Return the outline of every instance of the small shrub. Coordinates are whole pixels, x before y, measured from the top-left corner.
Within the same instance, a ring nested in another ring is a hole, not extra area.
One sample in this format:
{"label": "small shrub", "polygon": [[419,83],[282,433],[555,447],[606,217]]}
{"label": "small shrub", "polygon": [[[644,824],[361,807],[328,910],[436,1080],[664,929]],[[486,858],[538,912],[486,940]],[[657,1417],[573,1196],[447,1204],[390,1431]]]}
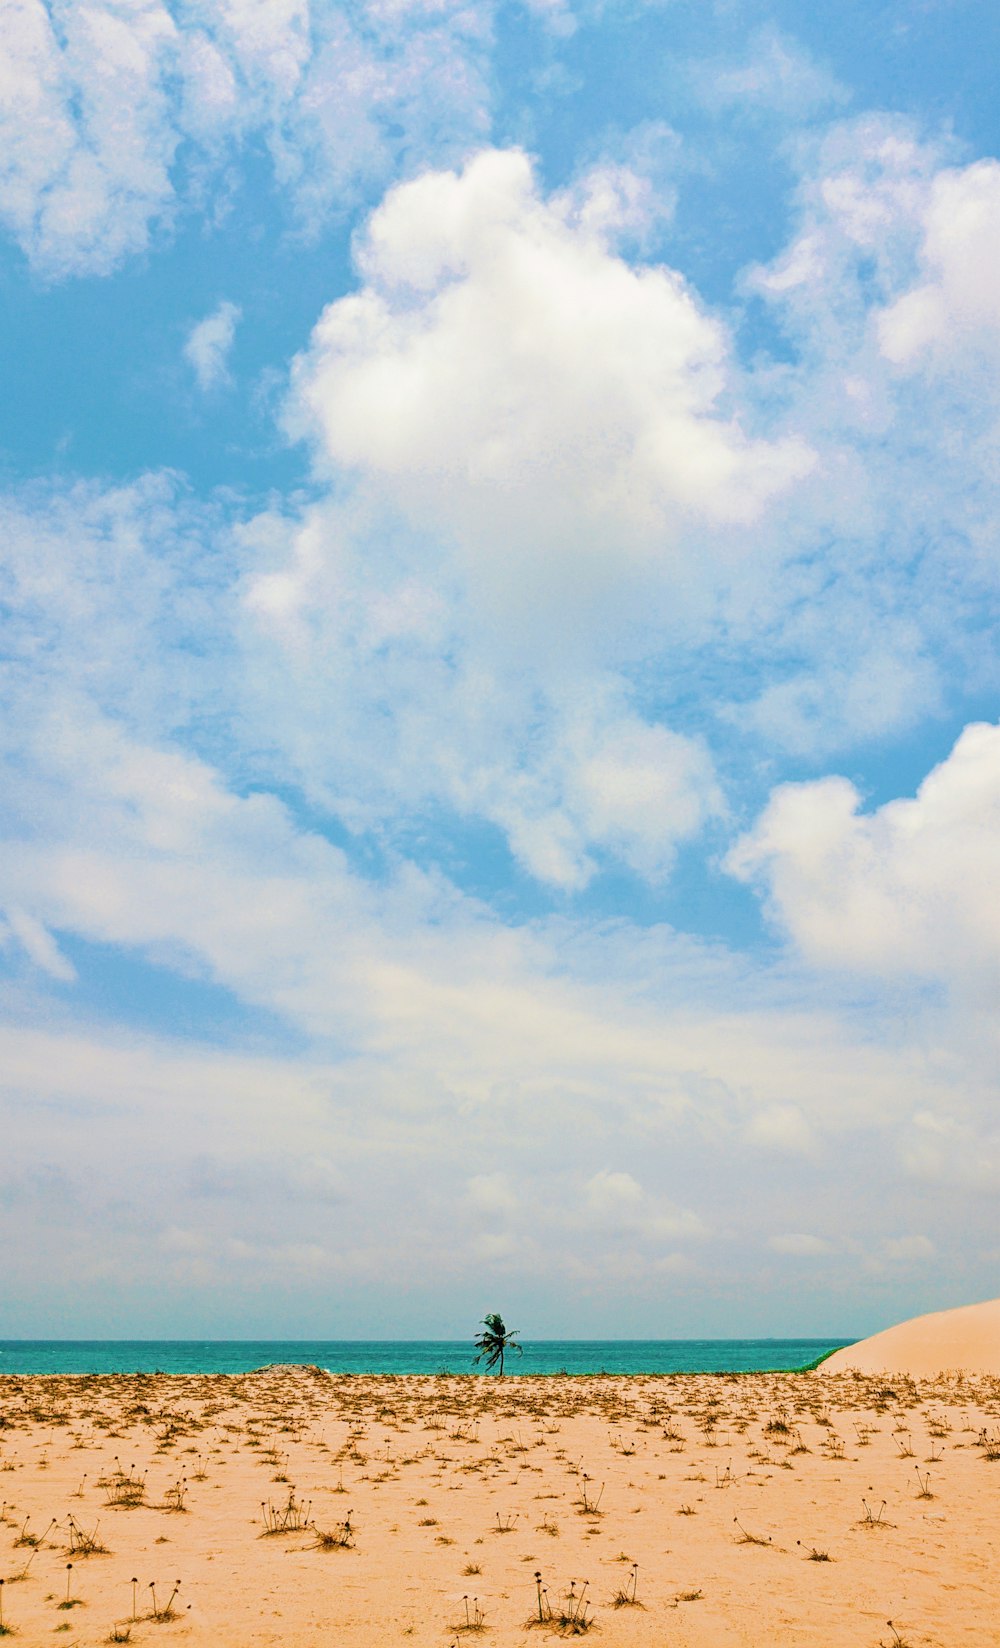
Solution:
{"label": "small shrub", "polygon": [[350,1520],[350,1511],[343,1522],[326,1531],[314,1526],[315,1539],[314,1548],[326,1550],[354,1548],[354,1528]]}

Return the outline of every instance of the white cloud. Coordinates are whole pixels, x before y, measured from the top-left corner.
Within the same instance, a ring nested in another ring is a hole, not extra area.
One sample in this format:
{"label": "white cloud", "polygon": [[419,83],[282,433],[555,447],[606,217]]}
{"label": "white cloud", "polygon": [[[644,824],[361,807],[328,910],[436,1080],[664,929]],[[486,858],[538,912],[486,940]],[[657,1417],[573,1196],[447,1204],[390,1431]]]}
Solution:
{"label": "white cloud", "polygon": [[936,1258],[937,1251],[933,1242],[926,1235],[915,1234],[888,1239],[883,1245],[882,1252],[885,1258],[892,1262],[905,1263]]}
{"label": "white cloud", "polygon": [[[948,431],[949,405],[897,406],[897,376],[878,348],[877,318],[892,294],[906,290],[941,156],[898,123],[868,119],[839,128],[814,150],[803,186],[803,225],[787,256],[753,278],[802,345],[799,366],[741,374],[724,328],[673,270],[625,261],[615,239],[636,232],[626,167],[598,168],[575,189],[545,198],[519,151],[484,151],[457,173],[433,173],[391,191],[359,241],[360,289],[329,306],[297,367],[288,425],[313,439],[317,468],[343,494],[345,471],[355,479],[355,507],[381,508],[398,558],[406,534],[419,545],[404,582],[437,632],[420,636],[428,667],[408,651],[404,695],[422,697],[415,676],[452,705],[442,745],[418,759],[427,788],[500,825],[522,864],[552,884],[578,889],[593,876],[594,853],[613,851],[640,874],[663,875],[676,838],[600,841],[601,808],[587,810],[583,772],[553,793],[505,760],[471,764],[451,732],[488,693],[511,706],[523,741],[534,683],[548,700],[592,697],[595,667],[624,711],[636,714],[629,680],[641,677],[673,695],[691,671],[713,676],[713,648],[722,638],[747,667],[745,696],[720,714],[765,746],[813,757],[908,729],[990,668],[987,643],[964,614],[995,581],[991,499],[996,488],[987,430],[966,452]],[[347,522],[302,534],[301,542],[248,592],[262,624],[285,625],[289,652],[311,633],[322,658],[332,638],[321,607],[352,587]],[[685,783],[669,809],[680,820],[693,799],[702,822],[719,812],[718,784],[689,742]],[[574,738],[570,716],[545,713],[563,750]],[[943,442],[956,460],[942,467],[931,459]],[[492,709],[490,734],[499,750],[506,741]],[[309,739],[312,766],[324,738]]]}
{"label": "white cloud", "polygon": [[796,347],[798,362],[780,375],[781,389],[794,409],[794,421],[817,450],[826,496],[808,500],[827,511],[827,527],[847,541],[833,563],[863,565],[870,590],[877,545],[884,571],[939,582],[927,604],[945,599],[949,616],[957,610],[948,583],[962,577],[995,576],[994,430],[999,410],[993,369],[999,313],[991,279],[1000,220],[1000,166],[992,159],[957,167],[948,141],[922,141],[911,122],[867,114],[801,144],[798,225],[789,243],[770,265],[747,272],[745,284],[766,301]]}
{"label": "white cloud", "polygon": [[[101,1247],[116,1282],[154,1277],[166,1247],[197,1288],[289,1269],[325,1324],[328,1290],[444,1276],[475,1289],[480,1260],[535,1289],[626,1284],[653,1300],[691,1261],[668,1249],[701,1235],[737,1301],[760,1257],[762,1204],[773,1243],[830,1241],[830,1279],[849,1285],[858,1256],[832,1233],[863,1220],[871,1251],[888,1260],[908,1226],[916,1176],[937,1185],[929,1233],[942,1273],[961,1274],[966,1200],[996,1184],[995,1042],[960,1006],[985,999],[996,964],[997,729],[972,727],[914,798],[869,811],[845,778],[780,787],[729,863],[767,896],[793,946],[772,966],[625,919],[504,919],[407,855],[466,874],[464,827],[491,825],[531,874],[571,894],[609,864],[662,881],[680,844],[728,821],[723,780],[734,772],[757,795],[774,748],[816,752],[888,734],[987,671],[975,644],[997,536],[988,445],[994,402],[937,388],[937,343],[892,362],[884,353],[885,319],[914,287],[937,282],[954,309],[954,277],[927,250],[941,157],[884,121],[837,133],[803,181],[802,227],[788,256],[757,276],[800,351],[788,368],[741,372],[723,323],[672,270],[627,261],[648,220],[642,179],[616,161],[546,198],[522,155],[489,153],[391,192],[360,241],[359,290],[331,306],[300,364],[291,413],[310,433],[331,495],[234,526],[160,477],[116,490],[34,488],[4,507],[1,578],[5,618],[1,904],[22,913],[5,930],[5,1188],[42,1227],[33,1281],[52,1271],[47,1216],[106,1233],[130,1219],[135,1240]],[[258,107],[302,212],[327,208],[311,190],[301,133],[321,51],[301,11],[228,6],[202,37],[180,30],[198,73],[199,146],[223,150]],[[72,1000],[71,940],[88,986],[87,943],[223,994],[259,1049],[242,1057],[95,1026]],[[170,198],[137,189],[130,207],[137,245]],[[954,987],[912,1018],[908,973]],[[59,1115],[47,1168],[36,1163],[37,1105]],[[719,679],[736,675],[744,695],[718,733]],[[324,838],[325,827],[360,835],[383,867]],[[386,1204],[402,1209],[407,1251],[383,1225]],[[368,99],[370,56],[344,55],[357,69],[357,98]],[[986,300],[963,311],[987,335]],[[39,217],[37,257],[57,244]]]}
{"label": "white cloud", "polygon": [[[309,0],[208,0],[208,4],[185,6],[187,25],[195,22],[214,36],[219,46],[231,57],[243,83],[253,88],[266,88],[270,94],[282,100],[292,97],[302,81],[310,56],[313,19]],[[195,32],[195,39],[206,37]]]}
{"label": "white cloud", "polygon": [[8,906],[5,912],[7,926],[11,935],[19,942],[33,963],[56,981],[69,982],[76,978],[76,970],[62,953],[52,936],[40,922],[26,912],[14,906]]}
{"label": "white cloud", "polygon": [[4,62],[0,76],[0,210],[30,258],[47,273],[58,276],[81,268],[103,273],[146,244],[151,222],[169,219],[173,193],[169,175],[179,137],[170,121],[163,69],[177,32],[171,17],[159,0],[137,0],[136,4],[57,5],[50,10],[39,0],[15,0],[6,10]]}
{"label": "white cloud", "polygon": [[758,1111],[751,1119],[747,1128],[747,1137],[754,1144],[773,1151],[794,1156],[816,1156],[819,1151],[819,1142],[816,1134],[799,1105],[770,1105]]}
{"label": "white cloud", "polygon": [[960,984],[974,997],[988,998],[1000,979],[1000,727],[978,724],[966,728],[949,756],[927,776],[913,799],[890,801],[868,816],[860,813],[861,795],[847,779],[835,778],[778,787],[754,829],[735,845],[727,862],[732,873],[765,887],[772,915],[811,963],[884,976],[917,976]]}
{"label": "white cloud", "polygon": [[717,114],[734,109],[776,113],[788,119],[803,119],[847,101],[849,94],[830,72],[815,63],[798,42],[770,26],[753,36],[746,59],[741,62],[719,61],[696,65],[693,78],[700,98],[706,108]]}
{"label": "white cloud", "polygon": [[640,872],[653,877],[664,874],[671,866],[675,842],[696,834],[705,817],[722,812],[722,801],[707,751],[692,739],[681,737],[662,727],[646,725],[634,717],[623,717],[608,728],[602,743],[586,742],[569,774],[569,786],[588,839],[616,850],[622,859]]}
{"label": "white cloud", "polygon": [[201,389],[207,391],[229,381],[228,359],[235,337],[236,327],[241,318],[241,308],[229,300],[222,300],[215,310],[194,325],[185,342],[183,352],[185,358],[191,366]]}
{"label": "white cloud", "polygon": [[[897,1241],[903,1196],[894,1154],[915,1110],[947,1116],[969,1093],[967,1062],[946,1070],[829,1008],[787,1003],[788,982],[753,983],[732,959],[670,935],[566,920],[508,927],[438,879],[402,866],[390,882],[366,882],[326,840],[297,826],[274,796],[234,794],[206,762],[132,738],[61,700],[57,715],[38,718],[10,763],[0,895],[49,932],[73,934],[221,988],[287,1023],[304,1044],[298,1053],[213,1049],[89,1026],[49,1014],[38,999],[12,998],[14,1022],[1,1030],[6,1182],[25,1186],[36,1220],[58,1199],[60,1241],[69,1226],[103,1233],[101,1271],[78,1276],[79,1298],[95,1299],[110,1282],[136,1309],[172,1242],[178,1283],[209,1299],[257,1260],[261,1290],[281,1283],[308,1321],[324,1321],[332,1288],[366,1287],[368,1300],[447,1275],[475,1315],[479,1263],[496,1263],[540,1304],[567,1284],[628,1267],[629,1290],[652,1300],[664,1275],[683,1278],[687,1243],[721,1242],[736,1291],[757,1203],[733,1191],[746,1180],[746,1132],[759,1112],[761,1140],[796,1145],[813,1130],[823,1138],[822,1175],[810,1182],[811,1213],[827,1226],[848,1216],[851,1142],[860,1136],[881,1184],[872,1240]],[[770,1217],[801,1230],[798,1176],[775,1181],[767,1193]],[[53,1261],[47,1223],[23,1274],[36,1287]],[[49,1179],[37,1178],[39,1108],[60,1118],[47,1140]],[[30,812],[30,832],[19,824],[14,792]],[[119,1220],[130,1233],[127,1245],[112,1238]],[[388,1232],[383,1209],[392,1204],[399,1214]],[[171,1228],[191,1233],[178,1250]]]}
{"label": "white cloud", "polygon": [[[297,527],[261,518],[236,538],[221,534],[214,514],[181,504],[169,479],[150,478],[137,486],[104,493],[78,485],[38,506],[8,504],[4,513],[8,645],[22,658],[12,679],[22,683],[17,721],[27,731],[45,714],[46,692],[68,693],[75,710],[82,694],[145,733],[183,727],[204,702],[223,696],[237,736],[254,750],[275,748],[266,776],[282,783],[290,776],[357,829],[386,828],[393,818],[445,803],[461,816],[490,819],[508,834],[513,849],[533,872],[561,886],[580,886],[592,875],[600,856],[614,856],[653,879],[668,874],[675,848],[722,808],[718,785],[704,745],[645,722],[629,704],[627,683],[577,670],[553,682],[526,677],[523,666],[482,660],[455,630],[462,609],[449,611],[418,559],[384,567],[352,519],[316,506]],[[286,572],[253,574],[253,565],[287,553],[291,541],[299,562]],[[249,578],[241,588],[237,568],[241,562]]]}
{"label": "white cloud", "polygon": [[574,12],[581,8],[569,5],[569,0],[526,0],[526,9],[537,18],[544,22],[553,35],[566,37],[575,33],[576,23]]}
{"label": "white cloud", "polygon": [[489,1264],[512,1259],[519,1253],[519,1244],[517,1238],[509,1232],[501,1233],[481,1233],[472,1239],[472,1253],[477,1260]]}
{"label": "white cloud", "polygon": [[600,160],[586,164],[569,186],[551,199],[568,225],[599,235],[624,250],[645,252],[649,243],[674,216],[678,200],[677,182],[682,144],[677,132],[664,121],[644,121],[620,134],[605,133]]}
{"label": "white cloud", "polygon": [[944,170],[935,177],[921,216],[922,239],[919,255],[923,279],[894,300],[878,317],[878,336],[883,353],[893,363],[911,369],[928,360],[940,369],[951,366],[968,371],[970,352],[986,347],[993,353],[1000,341],[1000,302],[995,275],[1000,259],[1000,163],[990,158],[964,168]]}
{"label": "white cloud", "polygon": [[517,1214],[521,1202],[513,1188],[508,1175],[502,1172],[475,1175],[468,1181],[466,1196],[469,1207],[475,1214],[490,1218],[504,1218]]}
{"label": "white cloud", "polygon": [[785,624],[785,641],[791,642],[795,630],[814,629],[815,635],[807,666],[764,687],[750,705],[727,706],[722,713],[739,726],[752,729],[785,752],[813,758],[846,745],[871,742],[918,724],[927,715],[940,710],[943,694],[939,671],[926,643],[910,619],[888,620],[878,611],[861,618],[856,611],[857,602],[843,595],[840,610],[819,604],[803,625]]}
{"label": "white cloud", "polygon": [[[793,305],[801,300],[803,324],[813,308],[813,324],[828,325],[835,314],[843,325],[855,310],[871,325],[879,296],[901,283],[909,269],[934,180],[942,166],[944,151],[940,145],[921,142],[910,122],[874,113],[821,130],[815,140],[800,147],[799,225],[791,240],[771,265],[751,273],[753,288]],[[866,291],[857,282],[856,261],[859,256],[868,261]]]}
{"label": "white cloud", "polygon": [[315,228],[332,211],[355,202],[360,184],[382,179],[412,155],[447,157],[482,133],[488,101],[483,59],[490,14],[459,4],[404,7],[361,6],[352,17],[340,7],[299,0],[211,0],[169,8],[159,0],[53,0],[11,0],[5,11],[5,54],[0,70],[0,214],[36,269],[48,277],[108,272],[169,227],[188,201],[210,199],[214,182],[223,190],[231,152],[255,136],[269,147],[277,181],[300,226]]}
{"label": "white cloud", "polygon": [[648,1194],[629,1172],[602,1169],[587,1181],[583,1188],[587,1222],[598,1224],[606,1233],[634,1235],[653,1242],[674,1241],[680,1238],[703,1238],[707,1233],[702,1219],[693,1211],[672,1206]]}
{"label": "white cloud", "polygon": [[489,150],[475,157],[461,173],[435,173],[394,189],[371,220],[359,255],[365,288],[328,306],[295,370],[292,426],[317,435],[317,464],[348,469],[389,489],[411,518],[448,532],[504,606],[523,612],[571,562],[576,580],[603,588],[632,561],[670,556],[689,517],[718,524],[751,521],[767,501],[809,469],[809,453],[795,440],[771,442],[749,436],[721,405],[729,374],[726,335],[671,269],[631,269],[607,245],[604,223],[567,222],[559,203],[540,199],[527,158],[519,152]]}
{"label": "white cloud", "polygon": [[[614,248],[613,235],[636,227],[624,168],[594,173],[574,191],[544,199],[522,152],[484,151],[459,173],[435,172],[391,191],[358,245],[361,290],[328,306],[294,372],[288,427],[313,439],[317,470],[343,495],[345,471],[355,482],[351,505],[310,507],[280,555],[281,523],[265,520],[250,530],[266,563],[246,581],[247,641],[259,665],[247,674],[250,695],[266,689],[273,731],[273,683],[299,671],[310,689],[295,698],[298,781],[340,809],[349,789],[360,826],[377,787],[412,808],[440,803],[500,826],[520,863],[539,879],[570,890],[584,886],[609,856],[652,880],[669,874],[677,847],[725,809],[706,745],[638,712],[624,663],[647,646],[663,614],[682,631],[685,607],[705,605],[735,554],[730,532],[755,524],[773,496],[793,486],[812,461],[799,442],[750,432],[738,412],[740,384],[724,330],[671,269],[629,266]],[[261,683],[259,659],[273,649],[274,662]],[[326,695],[341,704],[331,731]]]}
{"label": "white cloud", "polygon": [[[989,611],[997,592],[996,428],[1000,412],[993,362],[996,332],[988,295],[995,163],[956,168],[948,143],[923,141],[905,120],[866,115],[798,143],[801,172],[795,233],[772,263],[745,276],[748,289],[767,302],[795,357],[774,370],[773,385],[787,407],[789,420],[818,456],[815,468],[780,520],[786,549],[776,574],[755,557],[737,598],[755,617],[760,674],[741,701],[727,710],[736,724],[786,750],[814,759],[910,728],[996,680],[990,626],[969,621],[973,610]],[[911,298],[929,292],[948,341],[919,344]]]}
{"label": "white cloud", "polygon": [[[977,1093],[972,1082],[966,1102],[949,1114],[930,1109],[916,1111],[902,1146],[902,1156],[905,1168],[914,1178],[935,1185],[963,1187],[966,1193],[995,1195],[1000,1188],[1000,1132],[992,1121],[979,1122],[979,1114],[989,1118],[994,1108],[989,1076],[984,1090]],[[1000,1061],[1000,1050],[995,1037],[989,1060],[990,1075]]]}
{"label": "white cloud", "polygon": [[649,880],[660,880],[670,873],[678,843],[697,834],[704,822],[724,810],[710,757],[699,742],[644,723],[613,699],[588,715],[585,706],[556,706],[536,767],[512,775],[497,762],[473,797],[477,811],[493,818],[506,829],[512,851],[537,879],[570,889],[585,886],[596,868],[593,852],[602,849]]}
{"label": "white cloud", "polygon": [[638,715],[627,679],[603,668],[581,636],[580,656],[570,661],[552,655],[543,635],[485,638],[476,578],[461,584],[453,568],[377,515],[316,505],[297,524],[259,519],[242,538],[247,569],[241,634],[246,660],[239,684],[252,742],[280,747],[283,770],[354,829],[389,828],[393,819],[445,806],[460,818],[487,820],[502,830],[515,857],[536,878],[569,889],[585,886],[602,860],[616,859],[649,879],[663,879],[670,871],[677,846],[724,809],[711,758],[701,740],[673,732]]}
{"label": "white cloud", "polygon": [[822,1257],[836,1252],[836,1245],[823,1238],[807,1233],[789,1233],[774,1236],[768,1239],[768,1247],[774,1252],[783,1256],[798,1257]]}

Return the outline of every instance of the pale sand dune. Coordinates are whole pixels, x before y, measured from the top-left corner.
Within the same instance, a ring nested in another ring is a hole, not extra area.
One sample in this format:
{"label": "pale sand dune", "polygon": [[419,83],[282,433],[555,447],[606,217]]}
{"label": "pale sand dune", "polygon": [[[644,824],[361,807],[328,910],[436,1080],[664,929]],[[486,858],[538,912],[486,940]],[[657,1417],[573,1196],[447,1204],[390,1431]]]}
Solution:
{"label": "pale sand dune", "polygon": [[819,1366],[822,1373],[836,1373],[854,1369],[869,1374],[887,1371],[923,1378],[947,1371],[1000,1375],[1000,1298],[990,1301],[913,1318],[837,1352]]}
{"label": "pale sand dune", "polygon": [[[13,1648],[59,1641],[78,1648],[125,1641],[146,1648],[467,1648],[539,1648],[558,1635],[583,1634],[603,1648],[997,1648],[1000,1624],[1000,1379],[890,1380],[851,1374],[564,1378],[330,1377],[311,1369],[273,1369],[242,1377],[0,1378],[0,1594]],[[589,1581],[582,1625],[575,1620],[582,1581]],[[540,1621],[536,1571],[547,1588]]]}

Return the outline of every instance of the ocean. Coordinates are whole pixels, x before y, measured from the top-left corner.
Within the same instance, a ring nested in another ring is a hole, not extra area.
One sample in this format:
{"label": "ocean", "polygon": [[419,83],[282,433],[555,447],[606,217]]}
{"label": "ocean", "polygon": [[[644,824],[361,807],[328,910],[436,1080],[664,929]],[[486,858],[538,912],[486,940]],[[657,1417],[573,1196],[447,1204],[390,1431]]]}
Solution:
{"label": "ocean", "polygon": [[[469,1374],[483,1370],[473,1367],[474,1348],[469,1341],[165,1340],[0,1340],[0,1375],[139,1373],[239,1374],[270,1365],[317,1365],[334,1373],[406,1375]],[[511,1374],[658,1374],[704,1372],[782,1371],[801,1368],[853,1340],[807,1339],[658,1340],[545,1340],[524,1342],[523,1355],[509,1357],[505,1366]]]}

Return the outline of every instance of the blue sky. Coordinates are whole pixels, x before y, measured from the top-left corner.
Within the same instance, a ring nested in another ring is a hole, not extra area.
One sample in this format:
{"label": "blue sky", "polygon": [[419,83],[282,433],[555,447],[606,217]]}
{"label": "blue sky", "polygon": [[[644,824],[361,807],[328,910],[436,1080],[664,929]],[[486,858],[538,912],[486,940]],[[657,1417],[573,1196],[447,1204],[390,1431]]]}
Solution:
{"label": "blue sky", "polygon": [[533,1336],[849,1333],[996,1292],[1000,757],[996,631],[1000,205],[996,8],[959,1],[880,5],[325,3],[315,0],[15,0],[0,75],[0,602],[4,693],[0,876],[1,1230],[15,1261],[0,1311],[1,1335],[462,1335],[495,1306]]}

